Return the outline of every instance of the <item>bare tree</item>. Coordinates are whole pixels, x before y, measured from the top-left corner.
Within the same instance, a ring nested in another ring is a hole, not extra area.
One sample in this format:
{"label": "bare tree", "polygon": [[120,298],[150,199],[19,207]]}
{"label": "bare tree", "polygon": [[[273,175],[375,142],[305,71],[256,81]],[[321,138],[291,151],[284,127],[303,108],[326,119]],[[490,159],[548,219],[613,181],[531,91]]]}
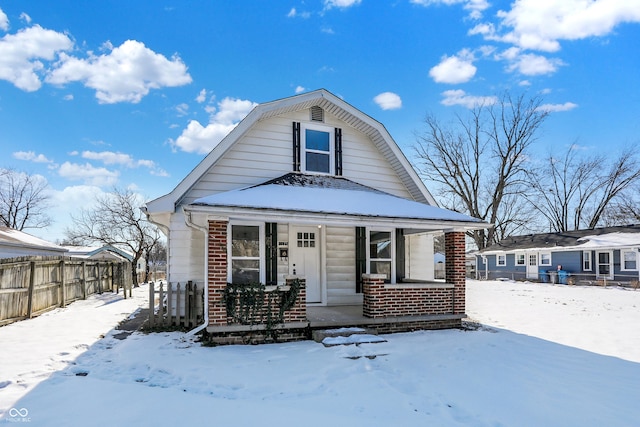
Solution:
{"label": "bare tree", "polygon": [[626,203],[621,197],[629,187],[640,180],[640,165],[635,148],[626,149],[612,161],[603,155],[589,156],[580,156],[575,143],[562,156],[549,155],[542,166],[529,172],[531,191],[527,196],[533,208],[548,220],[549,228],[558,232],[587,228],[591,229],[602,223],[610,222],[612,216],[606,213],[616,206],[623,207]]}
{"label": "bare tree", "polygon": [[456,116],[455,130],[445,127],[433,115],[426,118],[427,131],[419,136],[415,149],[418,159],[418,170],[424,180],[433,182],[439,186],[438,194],[444,207],[466,213],[494,224],[495,228],[470,233],[479,249],[487,247],[512,231],[526,226],[530,210],[515,209],[519,200],[517,196],[527,190],[525,172],[529,147],[536,139],[537,132],[548,115],[548,111],[540,108],[542,99],[538,97],[526,98],[523,94],[514,99],[506,92],[495,105],[480,105],[470,111],[469,117]]}
{"label": "bare tree", "polygon": [[133,254],[132,269],[132,276],[134,285],[138,285],[136,269],[139,260],[150,251],[159,242],[160,234],[157,228],[147,221],[140,208],[143,204],[141,198],[131,191],[116,188],[112,192],[96,197],[96,203],[93,208],[86,210],[81,210],[79,218],[72,216],[73,228],[68,228],[65,233],[67,239],[73,242],[98,243],[122,248],[129,251]]}
{"label": "bare tree", "polygon": [[51,219],[47,213],[49,197],[45,192],[48,186],[46,180],[40,176],[27,174],[9,169],[0,169],[0,224],[19,231],[30,228],[45,228],[51,224]]}

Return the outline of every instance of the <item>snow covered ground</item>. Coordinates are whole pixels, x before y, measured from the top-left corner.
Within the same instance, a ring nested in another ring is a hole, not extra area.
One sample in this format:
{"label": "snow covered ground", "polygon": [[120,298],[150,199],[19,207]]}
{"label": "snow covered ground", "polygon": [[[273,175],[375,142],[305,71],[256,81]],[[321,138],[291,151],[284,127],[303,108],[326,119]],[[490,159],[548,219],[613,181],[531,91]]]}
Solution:
{"label": "snow covered ground", "polygon": [[503,282],[468,282],[467,301],[469,317],[485,325],[474,330],[430,331],[383,336],[385,343],[327,347],[311,342],[249,346],[203,347],[179,333],[134,334],[123,340],[116,339],[112,327],[145,303],[146,287],[136,290],[135,299],[125,300],[105,293],[34,319],[0,328],[0,421],[42,426],[189,425],[439,426],[633,426],[640,420],[640,291]]}

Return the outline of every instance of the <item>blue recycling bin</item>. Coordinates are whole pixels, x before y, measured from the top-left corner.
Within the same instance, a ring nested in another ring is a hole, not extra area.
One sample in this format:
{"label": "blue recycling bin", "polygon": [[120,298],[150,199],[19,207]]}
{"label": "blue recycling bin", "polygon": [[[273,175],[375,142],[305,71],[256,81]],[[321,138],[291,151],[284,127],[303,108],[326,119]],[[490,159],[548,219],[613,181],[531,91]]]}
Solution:
{"label": "blue recycling bin", "polygon": [[549,281],[549,275],[547,271],[541,268],[539,270],[539,280],[543,283],[548,283]]}
{"label": "blue recycling bin", "polygon": [[561,284],[567,284],[569,273],[568,271],[564,270],[559,270],[557,271],[558,277],[558,282]]}

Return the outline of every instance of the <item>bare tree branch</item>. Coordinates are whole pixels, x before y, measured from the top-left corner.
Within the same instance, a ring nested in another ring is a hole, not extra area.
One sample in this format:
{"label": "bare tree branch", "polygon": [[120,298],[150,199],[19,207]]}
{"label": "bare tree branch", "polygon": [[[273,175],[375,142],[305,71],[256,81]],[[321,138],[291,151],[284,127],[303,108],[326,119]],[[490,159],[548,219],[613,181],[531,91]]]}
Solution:
{"label": "bare tree branch", "polygon": [[428,116],[425,121],[427,128],[424,134],[420,135],[414,148],[418,161],[417,169],[424,180],[436,183],[442,206],[488,221],[496,226],[492,229],[475,231],[471,234],[480,250],[512,231],[527,226],[530,210],[514,208],[519,205],[517,195],[526,191],[526,166],[528,149],[535,140],[537,132],[548,115],[547,111],[540,109],[542,98],[534,97],[529,99],[522,95],[514,99],[506,92],[496,105],[480,105],[469,112],[469,118],[456,117],[455,130],[447,128],[433,116]]}
{"label": "bare tree branch", "polygon": [[72,217],[74,226],[65,232],[67,239],[74,242],[91,243],[98,243],[122,248],[127,250],[133,254],[132,271],[134,284],[137,285],[136,267],[139,259],[148,254],[160,239],[160,234],[157,228],[147,221],[140,209],[144,202],[138,196],[129,190],[123,190],[115,188],[111,193],[96,197],[96,203],[94,208],[88,210],[82,209],[78,217]]}
{"label": "bare tree branch", "polygon": [[48,186],[46,180],[38,175],[30,175],[9,169],[0,169],[0,224],[13,229],[20,230],[32,228],[45,228],[51,224],[51,219],[47,212],[49,205],[49,197],[45,192]]}

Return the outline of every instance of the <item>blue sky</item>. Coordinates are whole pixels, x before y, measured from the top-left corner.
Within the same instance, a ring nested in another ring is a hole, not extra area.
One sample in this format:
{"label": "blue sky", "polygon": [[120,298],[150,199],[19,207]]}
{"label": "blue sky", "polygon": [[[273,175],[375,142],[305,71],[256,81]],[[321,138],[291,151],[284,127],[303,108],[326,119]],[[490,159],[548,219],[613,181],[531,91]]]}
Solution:
{"label": "blue sky", "polygon": [[447,121],[479,101],[490,102],[504,91],[542,95],[551,114],[535,147],[541,156],[575,143],[595,153],[606,153],[640,142],[640,0],[561,0],[553,1],[425,0],[157,1],[34,1],[0,0],[0,166],[38,175],[49,183],[54,225],[46,230],[24,230],[49,240],[61,239],[71,211],[89,206],[94,196],[115,187],[131,188],[148,200],[168,193],[254,105],[323,87],[383,123],[409,158],[427,112]]}

